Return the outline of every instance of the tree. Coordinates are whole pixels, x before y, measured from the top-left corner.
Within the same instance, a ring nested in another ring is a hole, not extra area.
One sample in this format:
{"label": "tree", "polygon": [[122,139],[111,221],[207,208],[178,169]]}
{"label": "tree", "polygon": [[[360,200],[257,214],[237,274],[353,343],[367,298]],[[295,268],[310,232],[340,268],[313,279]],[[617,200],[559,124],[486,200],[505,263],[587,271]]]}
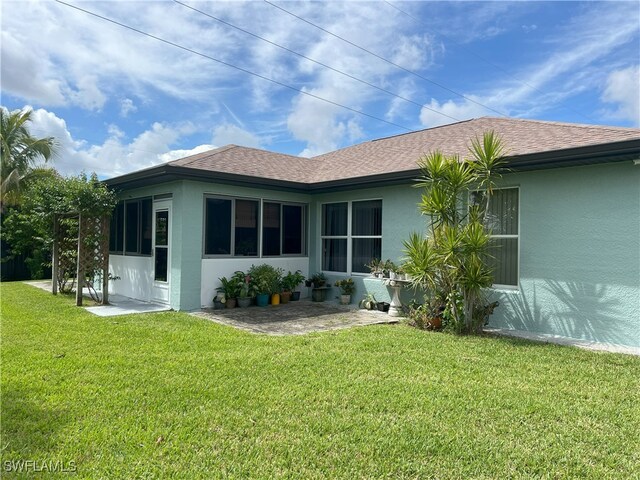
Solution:
{"label": "tree", "polygon": [[1,182],[0,189],[0,205],[10,205],[19,203],[21,198],[21,184],[30,177],[38,176],[43,174],[42,164],[37,161],[42,160],[46,163],[56,154],[58,145],[53,137],[36,138],[30,134],[28,125],[31,121],[32,110],[26,109],[9,112],[5,107],[0,107],[0,178]]}
{"label": "tree", "polygon": [[[58,284],[61,291],[70,290],[73,285],[77,253],[78,229],[78,215],[98,217],[111,214],[116,202],[115,194],[93,174],[90,178],[84,174],[74,177],[64,178],[51,169],[46,175],[30,178],[26,181],[27,192],[20,207],[11,209],[3,222],[2,239],[12,246],[12,254],[26,254],[26,261],[33,278],[40,278],[43,264],[50,263],[54,234],[54,223],[57,215],[67,241],[61,243],[68,245],[60,250],[61,262],[63,266],[59,273]],[[89,245],[96,240],[90,236],[81,239]]]}
{"label": "tree", "polygon": [[[428,292],[432,297],[439,298],[445,307],[444,317],[448,327],[459,333],[473,333],[481,331],[484,322],[486,309],[483,290],[493,284],[493,275],[487,261],[490,247],[490,233],[484,223],[495,184],[504,166],[502,140],[492,132],[484,133],[482,140],[474,138],[470,149],[471,159],[461,159],[456,156],[446,156],[438,151],[430,153],[419,162],[422,174],[415,186],[424,190],[419,205],[420,212],[429,218],[427,235],[412,233],[404,243],[406,258],[406,271],[414,278],[414,285]],[[476,191],[482,191],[482,195],[471,195]]]}

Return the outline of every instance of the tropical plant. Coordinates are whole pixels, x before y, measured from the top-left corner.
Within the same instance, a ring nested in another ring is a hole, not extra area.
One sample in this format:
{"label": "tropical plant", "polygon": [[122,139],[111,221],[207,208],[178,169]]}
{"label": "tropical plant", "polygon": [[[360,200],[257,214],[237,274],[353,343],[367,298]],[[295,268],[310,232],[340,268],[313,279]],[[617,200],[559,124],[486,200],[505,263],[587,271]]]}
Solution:
{"label": "tropical plant", "polygon": [[309,281],[314,288],[320,288],[326,286],[327,282],[327,279],[324,273],[320,272],[317,272],[310,277]]}
{"label": "tropical plant", "polygon": [[267,264],[262,264],[257,266],[252,265],[248,272],[249,275],[255,285],[255,290],[257,294],[270,294],[279,293],[281,289],[281,281],[284,270],[281,268],[277,268]]}
{"label": "tropical plant", "polygon": [[355,293],[356,287],[354,282],[352,278],[347,278],[345,279],[339,280],[334,283],[334,286],[340,288],[342,295],[352,295]]}
{"label": "tropical plant", "polygon": [[383,268],[383,263],[385,263],[380,260],[381,259],[373,258],[369,263],[365,265],[370,271],[373,275],[382,272]]}
{"label": "tropical plant", "polygon": [[250,298],[255,296],[256,292],[256,286],[252,279],[250,275],[245,273],[241,271],[236,271],[232,278],[236,284],[238,288],[238,298]]}
{"label": "tropical plant", "polygon": [[382,262],[382,269],[386,275],[384,276],[388,276],[390,272],[395,272],[397,268],[396,264],[392,261],[389,259],[385,260],[387,261]]}
{"label": "tropical plant", "polygon": [[293,292],[296,288],[300,284],[305,281],[305,277],[302,274],[300,270],[295,271],[293,274],[290,270],[282,279],[282,287],[283,291],[288,291]]}
{"label": "tropical plant", "polygon": [[221,282],[221,286],[216,288],[216,291],[223,294],[226,299],[237,298],[239,293],[239,286],[237,280],[232,276],[229,280],[225,277],[218,278]]}
{"label": "tropical plant", "polygon": [[47,170],[38,160],[46,162],[54,156],[58,148],[58,144],[53,137],[36,138],[30,134],[28,126],[31,121],[32,110],[26,109],[9,112],[5,107],[0,107],[0,202],[2,206],[20,203],[22,185],[25,180],[40,175]]}
{"label": "tropical plant", "polygon": [[[420,211],[429,218],[427,234],[423,235],[414,232],[404,242],[405,260],[405,270],[412,278],[414,286],[422,288],[433,296],[445,299],[446,304],[443,316],[447,327],[459,333],[472,333],[481,331],[485,318],[477,313],[482,312],[485,300],[483,290],[493,283],[492,271],[487,262],[490,244],[490,236],[484,222],[493,189],[504,168],[503,153],[504,149],[501,139],[492,132],[487,132],[482,139],[473,139],[470,150],[471,159],[461,159],[456,156],[446,156],[438,151],[430,153],[419,162],[422,174],[415,186],[424,189],[419,207]],[[483,201],[468,206],[472,191],[480,189],[484,190]]]}

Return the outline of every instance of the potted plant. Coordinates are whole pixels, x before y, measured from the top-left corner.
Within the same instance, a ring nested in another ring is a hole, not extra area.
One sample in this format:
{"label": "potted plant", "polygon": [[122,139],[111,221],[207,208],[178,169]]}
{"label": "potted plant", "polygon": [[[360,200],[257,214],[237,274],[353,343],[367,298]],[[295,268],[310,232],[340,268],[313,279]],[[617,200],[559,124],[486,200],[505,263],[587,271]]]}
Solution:
{"label": "potted plant", "polygon": [[[389,278],[394,279],[396,278],[395,271],[398,267],[389,259],[387,259],[383,264],[382,268],[383,270],[384,278]],[[393,271],[393,277],[390,276]]]}
{"label": "potted plant", "polygon": [[214,296],[213,301],[213,309],[216,310],[223,309],[225,306],[225,302],[226,300],[224,294],[220,293],[218,293]]}
{"label": "potted plant", "polygon": [[288,293],[292,301],[298,301],[300,297],[300,292],[296,290],[297,286],[305,281],[305,277],[302,275],[300,270],[293,273],[290,271],[283,277],[282,282],[282,287],[283,291],[281,295],[281,299],[282,303],[286,303],[287,293]]}
{"label": "potted plant", "polygon": [[335,282],[334,286],[340,288],[341,293],[340,300],[340,304],[347,305],[351,303],[351,297],[355,292],[356,289],[355,284],[352,278],[347,278]]}
{"label": "potted plant", "polygon": [[271,296],[271,305],[280,305],[280,293],[282,290],[282,274],[283,270],[279,268],[273,270],[274,271],[270,277],[269,282],[269,292]]}
{"label": "potted plant", "polygon": [[359,303],[359,307],[364,309],[371,310],[376,308],[377,302],[375,298],[375,295],[370,293],[365,296]]}
{"label": "potted plant", "polygon": [[246,308],[251,305],[253,298],[255,295],[255,285],[252,281],[251,276],[241,271],[236,271],[233,277],[238,287],[238,292],[237,303],[238,307]]}
{"label": "potted plant", "polygon": [[269,266],[265,264],[256,266],[252,265],[247,274],[251,277],[255,289],[256,297],[256,304],[261,307],[267,306],[269,299],[269,286],[267,277],[268,275],[267,271]]}
{"label": "potted plant", "polygon": [[226,300],[225,304],[227,308],[235,308],[236,304],[236,300],[238,293],[238,286],[234,279],[228,279],[225,277],[219,278],[221,286],[216,289],[218,292],[223,294]]}
{"label": "potted plant", "polygon": [[328,288],[330,287],[327,283],[326,277],[323,272],[319,272],[310,277],[308,281],[308,285],[312,287],[312,301],[319,302],[325,301]]}
{"label": "potted plant", "polygon": [[406,275],[405,271],[404,266],[400,265],[401,266],[396,266],[395,271],[397,281],[398,280],[402,280],[402,281],[406,280]]}
{"label": "potted plant", "polygon": [[374,258],[365,266],[370,269],[371,275],[377,278],[381,278],[383,274],[383,263],[380,259]]}
{"label": "potted plant", "polygon": [[[283,269],[274,267],[267,264],[263,264],[256,266],[253,264],[248,273],[255,285],[256,299],[257,306],[267,306],[269,302],[269,297],[272,296],[272,305],[275,299],[278,305],[279,301],[280,283],[282,277]],[[279,294],[276,298],[274,294]]]}

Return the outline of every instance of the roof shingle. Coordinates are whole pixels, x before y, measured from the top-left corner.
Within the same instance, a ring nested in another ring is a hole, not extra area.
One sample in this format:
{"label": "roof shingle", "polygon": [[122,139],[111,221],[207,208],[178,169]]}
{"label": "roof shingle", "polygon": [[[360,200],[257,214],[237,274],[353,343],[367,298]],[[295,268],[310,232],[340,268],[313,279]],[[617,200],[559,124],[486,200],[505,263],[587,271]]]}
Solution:
{"label": "roof shingle", "polygon": [[640,140],[640,129],[505,118],[484,117],[381,139],[369,141],[310,158],[305,158],[252,148],[230,145],[169,162],[167,165],[195,170],[309,184],[415,170],[419,159],[430,151],[439,150],[448,155],[468,156],[470,143],[473,138],[482,136],[484,132],[492,130],[501,136],[504,142],[506,155],[510,157],[632,140]]}

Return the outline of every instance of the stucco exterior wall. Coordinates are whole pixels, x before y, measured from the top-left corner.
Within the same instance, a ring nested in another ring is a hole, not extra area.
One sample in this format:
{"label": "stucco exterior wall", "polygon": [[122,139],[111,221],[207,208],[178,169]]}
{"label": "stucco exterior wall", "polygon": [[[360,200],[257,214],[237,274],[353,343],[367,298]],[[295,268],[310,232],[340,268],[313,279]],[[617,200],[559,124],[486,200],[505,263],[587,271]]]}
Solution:
{"label": "stucco exterior wall", "polygon": [[[627,163],[587,166],[509,174],[504,177],[502,186],[519,186],[520,204],[520,241],[519,288],[510,290],[494,290],[491,297],[501,303],[490,320],[490,326],[567,336],[575,338],[640,347],[640,166]],[[321,270],[320,234],[322,203],[355,200],[382,199],[382,257],[398,262],[402,256],[402,242],[413,231],[424,231],[427,221],[416,210],[422,192],[408,185],[308,195],[190,181],[182,181],[150,188],[128,191],[122,199],[172,192],[173,209],[170,305],[176,309],[189,310],[210,304],[219,277],[265,262],[291,270],[300,269],[306,277]],[[202,259],[204,194],[216,194],[309,203],[308,257]],[[114,292],[141,298],[140,258],[112,256],[111,272],[122,277],[122,281],[112,282]],[[357,288],[354,304],[367,293],[374,293],[379,301],[389,301],[389,290],[378,280],[354,273]],[[330,283],[347,275],[329,275]]]}
{"label": "stucco exterior wall", "polygon": [[[321,226],[322,204],[337,202],[382,199],[382,260],[390,259],[399,264],[403,254],[403,240],[407,239],[412,231],[424,232],[426,227],[426,219],[418,213],[417,206],[421,196],[421,191],[408,184],[403,185],[315,195],[312,202],[311,227],[313,234],[312,240],[313,247],[310,252],[310,273],[321,272]],[[366,274],[353,273],[352,277],[356,284],[356,292],[352,302],[357,304],[366,294],[374,294],[378,301],[390,301],[391,290],[382,284],[382,280],[374,279]],[[332,285],[338,279],[346,278],[347,274],[327,274],[327,278]],[[408,301],[411,297],[404,291],[402,299]],[[339,291],[334,288],[331,292],[332,297],[338,295]]]}
{"label": "stucco exterior wall", "polygon": [[[256,188],[246,188],[227,185],[188,181],[180,181],[145,188],[129,190],[118,196],[122,200],[170,193],[172,197],[171,252],[171,264],[169,305],[176,310],[192,310],[211,305],[214,292],[219,283],[217,278],[230,275],[237,270],[246,270],[253,264],[267,263],[293,271],[300,269],[304,275],[308,275],[309,258],[307,256],[274,258],[240,257],[209,259],[203,259],[204,199],[206,194],[306,203],[310,203],[310,196]],[[111,283],[111,291],[118,294],[147,301],[151,301],[152,275],[152,257],[115,255],[111,254],[110,272],[122,278]],[[307,293],[303,287],[303,296]]]}
{"label": "stucco exterior wall", "polygon": [[553,334],[582,339],[640,347],[640,167],[629,162],[622,164],[587,166],[513,174],[504,177],[504,186],[520,186],[520,289],[495,293],[501,304],[489,321],[491,326]]}

